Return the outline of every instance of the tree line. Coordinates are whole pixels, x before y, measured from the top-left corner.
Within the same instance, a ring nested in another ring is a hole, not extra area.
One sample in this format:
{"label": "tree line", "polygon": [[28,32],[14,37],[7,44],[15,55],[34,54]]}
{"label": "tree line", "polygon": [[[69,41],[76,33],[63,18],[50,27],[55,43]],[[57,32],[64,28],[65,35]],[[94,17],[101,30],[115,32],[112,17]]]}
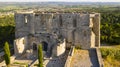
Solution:
{"label": "tree line", "polygon": [[0,18],[0,47],[2,48],[4,44],[6,41],[10,43],[11,44],[12,44],[14,39],[15,39],[15,26],[14,19],[14,15],[10,15],[12,14],[8,15],[1,15]]}
{"label": "tree line", "polygon": [[101,42],[103,43],[116,44],[120,44],[120,12],[116,13],[117,12],[110,12],[112,13],[107,12],[105,13],[101,13],[101,27],[100,25],[101,33]]}

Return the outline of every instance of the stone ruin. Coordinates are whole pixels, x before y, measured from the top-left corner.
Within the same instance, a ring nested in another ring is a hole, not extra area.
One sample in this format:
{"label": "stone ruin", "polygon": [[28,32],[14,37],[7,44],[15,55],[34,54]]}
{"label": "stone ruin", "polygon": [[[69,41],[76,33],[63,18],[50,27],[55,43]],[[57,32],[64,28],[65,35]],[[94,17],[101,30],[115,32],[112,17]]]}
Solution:
{"label": "stone ruin", "polygon": [[21,56],[22,54],[26,54],[27,58],[36,57],[37,55],[37,51],[38,45],[42,45],[43,49],[44,56],[50,57],[59,56],[63,54],[65,52],[66,48],[71,48],[69,47],[74,46],[79,47],[79,46],[83,49],[88,49],[94,47],[99,47],[100,45],[100,14],[98,13],[90,13],[92,14],[86,13],[56,13],[32,12],[28,13],[22,12],[19,12],[15,13],[15,19],[16,25],[15,30],[16,28],[15,35],[16,39],[14,42],[15,55],[17,56]]}

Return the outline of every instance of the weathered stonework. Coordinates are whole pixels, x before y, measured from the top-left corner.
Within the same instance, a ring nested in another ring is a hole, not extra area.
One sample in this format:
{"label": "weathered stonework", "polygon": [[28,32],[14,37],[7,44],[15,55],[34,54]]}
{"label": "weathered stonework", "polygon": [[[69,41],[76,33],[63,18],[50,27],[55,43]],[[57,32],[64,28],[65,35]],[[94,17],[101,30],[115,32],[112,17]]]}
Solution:
{"label": "weathered stonework", "polygon": [[[29,54],[30,51],[27,50],[33,50],[32,53],[36,52],[37,48],[37,44],[38,45],[41,43],[43,45],[43,49],[45,52],[45,54],[47,54],[51,56],[57,56],[62,55],[65,51],[66,48],[68,48],[73,45],[78,46],[78,45],[82,47],[80,48],[87,49],[88,49],[92,47],[99,47],[100,45],[100,14],[98,13],[89,14],[87,13],[39,13],[34,12],[30,13],[15,13],[16,30],[15,35],[16,38],[15,43],[15,53],[17,54],[21,54],[27,51],[28,54]],[[26,42],[23,45],[21,42],[22,40],[21,39]],[[24,39],[24,37],[26,37],[25,40]]]}

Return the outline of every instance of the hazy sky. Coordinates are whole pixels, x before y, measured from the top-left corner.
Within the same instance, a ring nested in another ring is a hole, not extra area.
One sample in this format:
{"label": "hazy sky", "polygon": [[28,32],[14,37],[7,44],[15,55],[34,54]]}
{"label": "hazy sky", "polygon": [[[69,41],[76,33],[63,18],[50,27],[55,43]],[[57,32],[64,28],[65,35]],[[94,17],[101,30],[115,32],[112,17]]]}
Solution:
{"label": "hazy sky", "polygon": [[61,2],[59,1],[68,2],[120,2],[120,0],[0,0],[0,2],[39,2],[37,1],[42,2],[52,1]]}

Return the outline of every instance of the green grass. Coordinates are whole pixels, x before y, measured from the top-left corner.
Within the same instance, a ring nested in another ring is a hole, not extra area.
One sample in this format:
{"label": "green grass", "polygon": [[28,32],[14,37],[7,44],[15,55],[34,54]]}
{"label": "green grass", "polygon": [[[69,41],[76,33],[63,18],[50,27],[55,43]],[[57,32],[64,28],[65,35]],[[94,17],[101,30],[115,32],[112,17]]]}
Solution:
{"label": "green grass", "polygon": [[38,64],[34,64],[34,66],[38,66]]}
{"label": "green grass", "polygon": [[25,63],[15,62],[12,64],[18,64],[23,65],[27,65],[27,63]]}
{"label": "green grass", "polygon": [[105,66],[103,67],[120,67],[120,63],[119,65],[120,61],[120,47],[114,47],[112,48],[101,48],[100,51],[101,49],[101,54],[103,58],[104,62],[104,64]]}
{"label": "green grass", "polygon": [[18,64],[19,67],[28,67],[28,64],[26,63],[15,62],[12,64]]}

